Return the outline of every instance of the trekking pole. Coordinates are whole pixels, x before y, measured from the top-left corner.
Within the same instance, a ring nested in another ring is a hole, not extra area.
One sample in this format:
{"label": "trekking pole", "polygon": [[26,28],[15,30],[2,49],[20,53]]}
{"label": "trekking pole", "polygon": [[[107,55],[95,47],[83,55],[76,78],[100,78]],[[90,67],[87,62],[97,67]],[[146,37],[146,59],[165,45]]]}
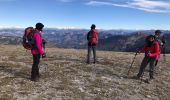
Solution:
{"label": "trekking pole", "polygon": [[136,52],[132,62],[129,68],[127,75],[129,75],[130,72],[132,67],[137,55],[137,52]]}

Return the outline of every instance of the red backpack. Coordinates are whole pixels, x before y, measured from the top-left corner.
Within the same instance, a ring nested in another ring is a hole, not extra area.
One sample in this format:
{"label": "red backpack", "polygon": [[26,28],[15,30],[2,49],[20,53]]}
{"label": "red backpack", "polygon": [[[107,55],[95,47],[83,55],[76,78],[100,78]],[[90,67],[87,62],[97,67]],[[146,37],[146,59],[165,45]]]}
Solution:
{"label": "red backpack", "polygon": [[91,30],[88,34],[89,36],[89,42],[92,44],[97,44],[97,37],[96,36],[97,34],[95,30]]}
{"label": "red backpack", "polygon": [[24,48],[28,50],[31,50],[34,46],[34,40],[33,35],[34,37],[35,29],[32,27],[28,27],[25,29],[25,33],[24,34],[22,43]]}

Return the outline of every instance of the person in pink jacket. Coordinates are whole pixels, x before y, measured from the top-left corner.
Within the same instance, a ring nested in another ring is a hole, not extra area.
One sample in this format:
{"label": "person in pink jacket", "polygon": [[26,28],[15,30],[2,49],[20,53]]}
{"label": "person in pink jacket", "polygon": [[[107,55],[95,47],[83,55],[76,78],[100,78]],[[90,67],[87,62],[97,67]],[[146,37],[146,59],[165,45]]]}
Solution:
{"label": "person in pink jacket", "polygon": [[36,81],[39,77],[39,67],[38,67],[40,60],[41,54],[43,57],[44,53],[42,45],[42,40],[41,33],[44,26],[42,23],[38,23],[34,26],[36,27],[35,30],[34,37],[33,35],[34,41],[34,46],[31,50],[31,52],[33,56],[33,62],[31,74],[31,81]]}

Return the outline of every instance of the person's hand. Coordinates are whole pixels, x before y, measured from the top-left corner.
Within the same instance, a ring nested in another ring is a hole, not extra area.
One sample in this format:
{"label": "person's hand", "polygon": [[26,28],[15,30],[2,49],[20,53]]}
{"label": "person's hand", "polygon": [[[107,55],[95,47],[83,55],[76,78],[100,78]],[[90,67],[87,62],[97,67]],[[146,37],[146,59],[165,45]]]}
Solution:
{"label": "person's hand", "polygon": [[42,53],[42,58],[46,58],[46,53],[44,53],[43,55]]}
{"label": "person's hand", "polygon": [[42,39],[42,43],[45,44],[48,42],[44,39]]}
{"label": "person's hand", "polygon": [[141,51],[138,47],[136,50],[137,53],[141,53]]}
{"label": "person's hand", "polygon": [[150,53],[148,53],[149,58],[150,57],[152,57],[154,56]]}

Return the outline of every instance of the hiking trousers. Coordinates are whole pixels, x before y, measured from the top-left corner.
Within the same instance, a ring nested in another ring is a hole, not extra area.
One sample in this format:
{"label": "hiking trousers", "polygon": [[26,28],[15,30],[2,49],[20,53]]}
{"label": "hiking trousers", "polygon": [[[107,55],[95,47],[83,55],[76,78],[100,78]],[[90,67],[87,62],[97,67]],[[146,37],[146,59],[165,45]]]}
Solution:
{"label": "hiking trousers", "polygon": [[31,74],[31,80],[36,80],[39,76],[39,67],[38,67],[40,60],[40,54],[36,54],[34,55],[33,56],[33,62]]}
{"label": "hiking trousers", "polygon": [[141,77],[144,73],[144,71],[148,64],[149,64],[149,73],[150,79],[151,79],[155,78],[153,77],[154,75],[154,71],[155,67],[156,57],[151,57],[145,56],[142,62],[140,67],[139,72],[137,75],[139,77]]}
{"label": "hiking trousers", "polygon": [[94,45],[88,45],[88,52],[87,59],[87,63],[90,63],[91,52],[91,48],[93,52],[93,58],[94,62],[92,63],[96,63],[96,46]]}

